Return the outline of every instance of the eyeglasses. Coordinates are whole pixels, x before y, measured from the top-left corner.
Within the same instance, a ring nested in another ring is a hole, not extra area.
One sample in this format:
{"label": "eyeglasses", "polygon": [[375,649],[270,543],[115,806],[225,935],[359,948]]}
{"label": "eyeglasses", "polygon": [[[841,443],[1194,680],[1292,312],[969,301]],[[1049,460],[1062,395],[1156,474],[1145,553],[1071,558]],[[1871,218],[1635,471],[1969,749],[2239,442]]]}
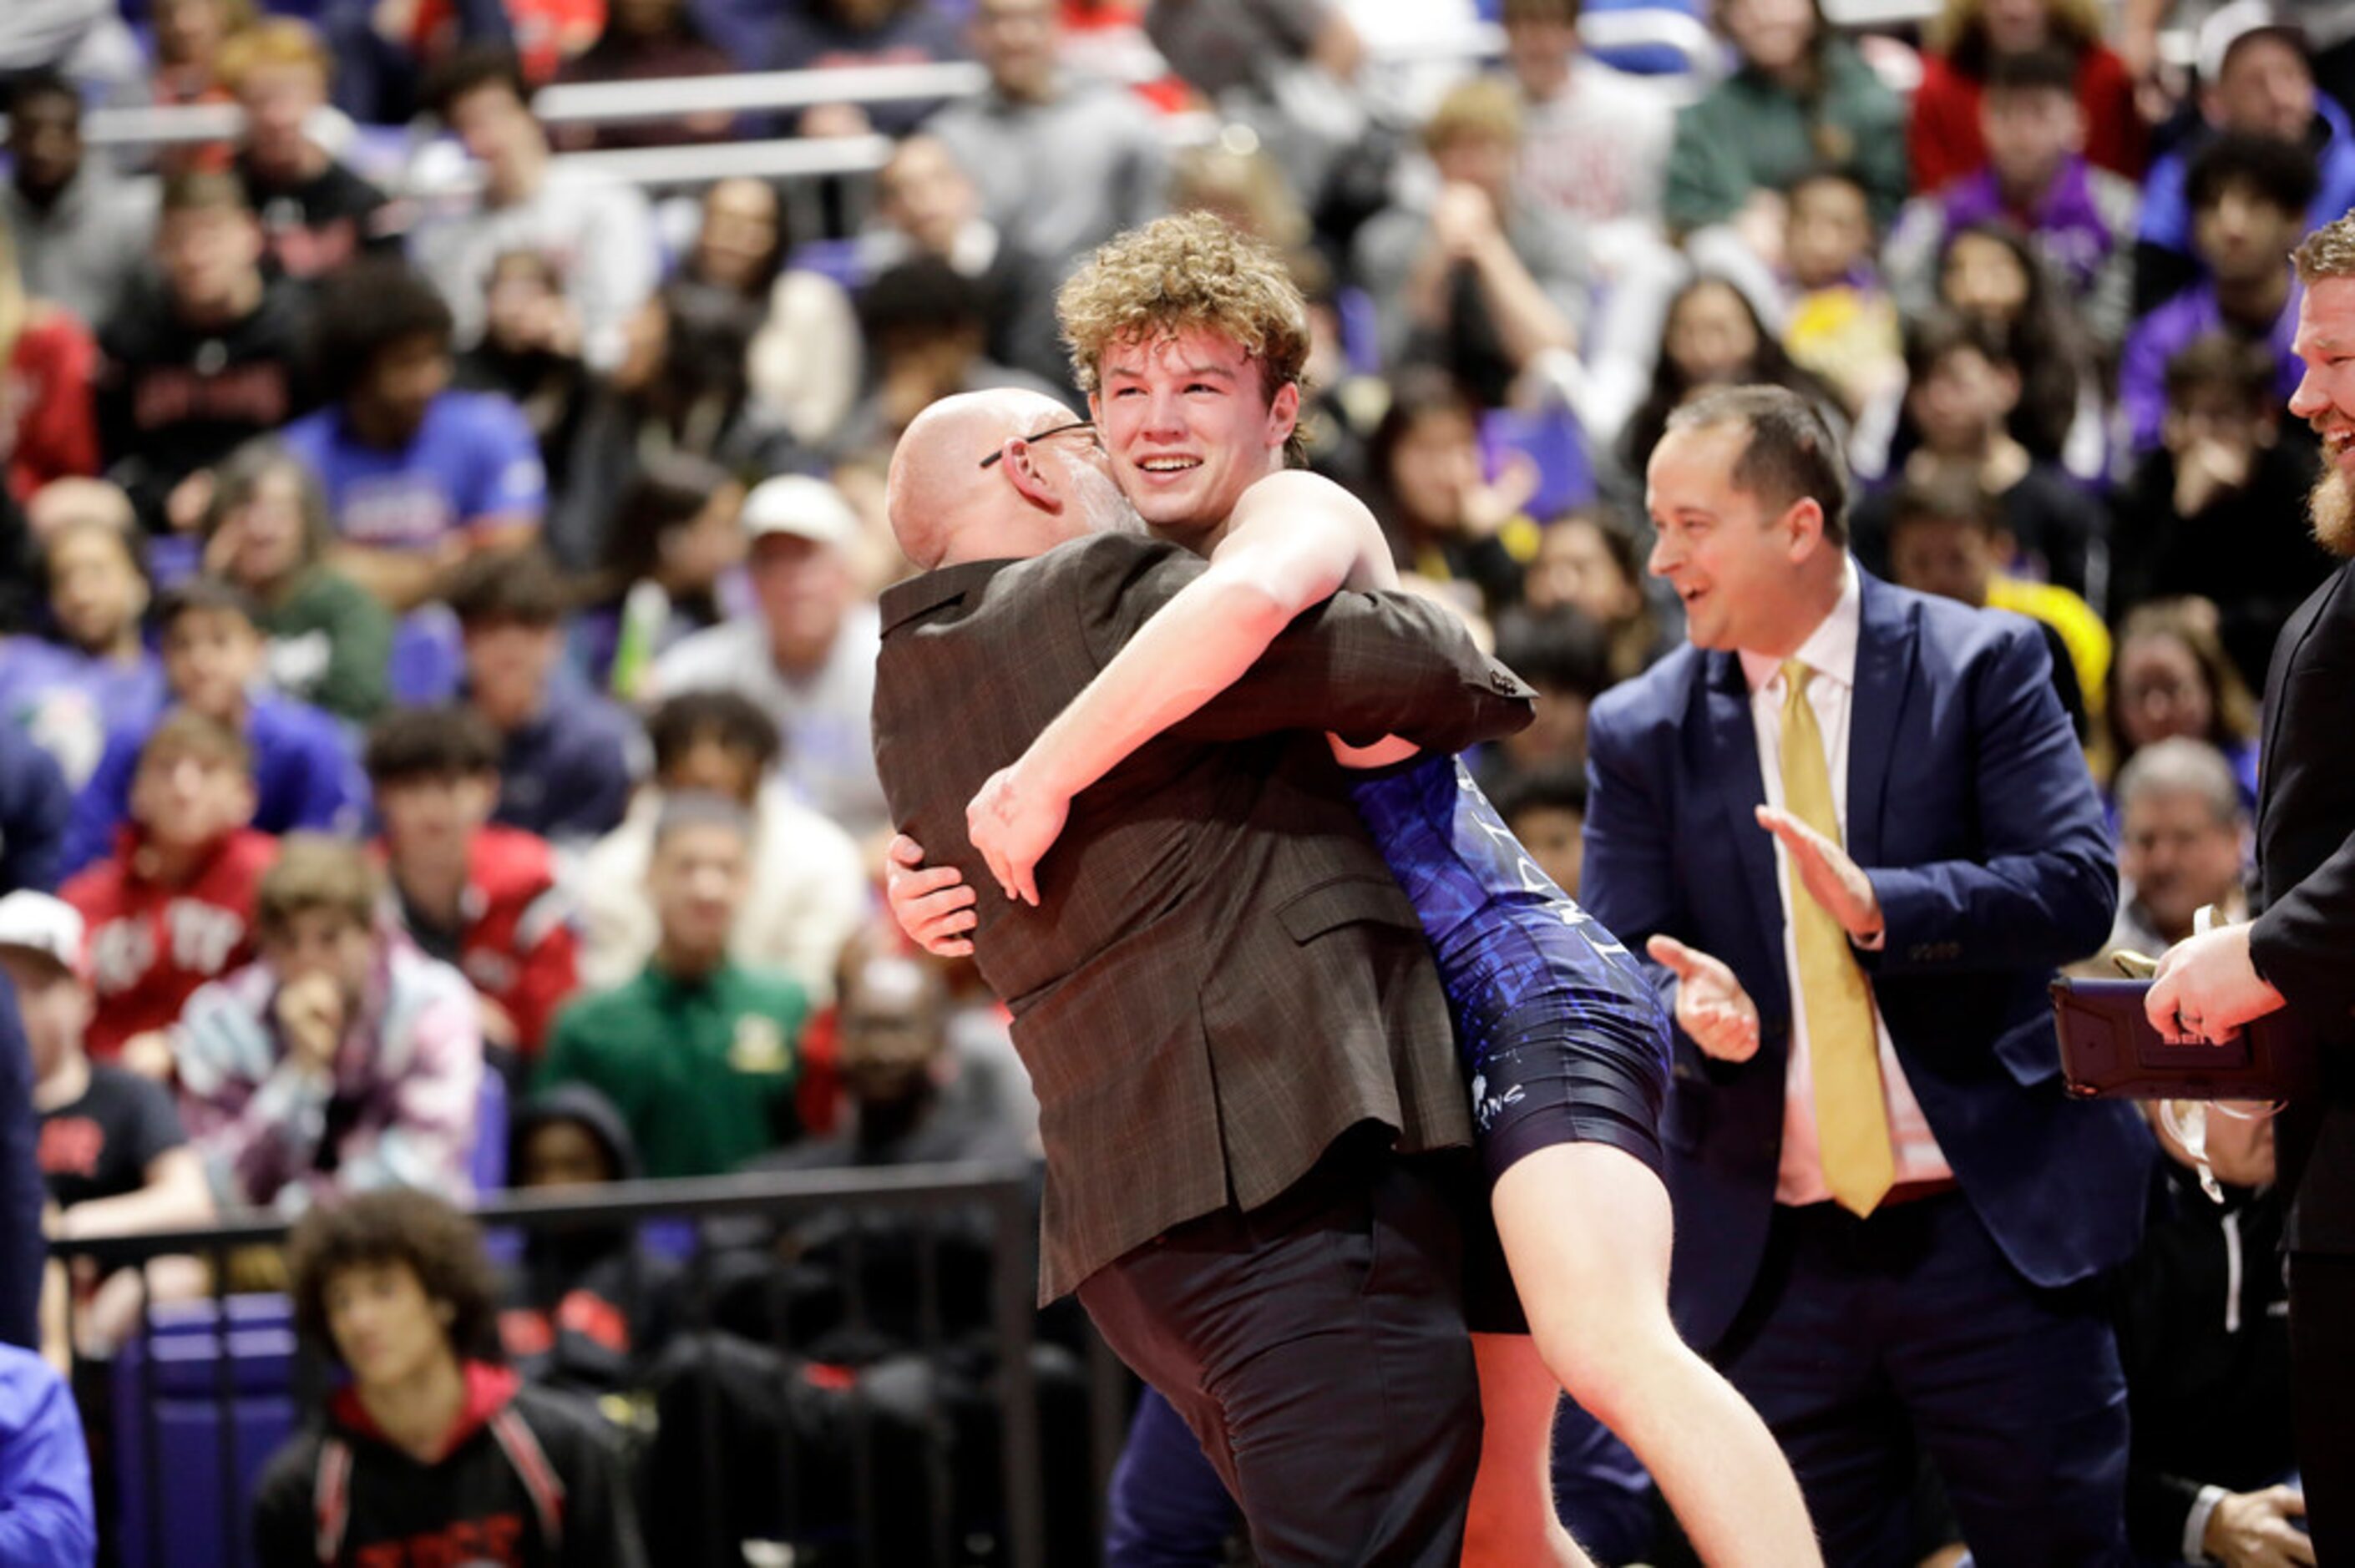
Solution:
{"label": "eyeglasses", "polygon": [[[1058,436],[1079,430],[1092,430],[1092,420],[1080,419],[1049,429],[1023,438],[1028,443],[1040,442]],[[1005,452],[1002,446],[981,460],[978,468],[986,470],[997,463]]]}

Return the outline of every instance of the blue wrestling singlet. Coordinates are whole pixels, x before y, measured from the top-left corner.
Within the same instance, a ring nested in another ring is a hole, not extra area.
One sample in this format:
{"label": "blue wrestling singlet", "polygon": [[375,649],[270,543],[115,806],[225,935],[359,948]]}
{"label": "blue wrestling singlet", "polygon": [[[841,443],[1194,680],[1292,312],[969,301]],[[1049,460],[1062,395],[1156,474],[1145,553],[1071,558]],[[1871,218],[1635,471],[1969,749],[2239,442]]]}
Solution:
{"label": "blue wrestling singlet", "polygon": [[1596,1141],[1624,1149],[1660,1173],[1663,1161],[1657,1129],[1670,1067],[1669,1020],[1651,983],[1625,948],[1538,867],[1458,760],[1439,756],[1353,786],[1352,799],[1422,922],[1445,991],[1470,1090],[1484,1165],[1492,1180],[1525,1153],[1561,1142]]}

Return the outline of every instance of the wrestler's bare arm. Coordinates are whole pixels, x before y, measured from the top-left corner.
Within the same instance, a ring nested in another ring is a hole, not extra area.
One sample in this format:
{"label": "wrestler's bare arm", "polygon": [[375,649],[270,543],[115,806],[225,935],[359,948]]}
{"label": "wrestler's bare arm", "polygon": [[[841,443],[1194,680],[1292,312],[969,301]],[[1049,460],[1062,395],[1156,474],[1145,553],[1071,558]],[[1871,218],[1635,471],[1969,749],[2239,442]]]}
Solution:
{"label": "wrestler's bare arm", "polygon": [[1287,471],[1259,481],[1244,493],[1204,572],[1170,599],[1009,768],[992,777],[968,807],[970,838],[1009,894],[1037,902],[1033,868],[1060,833],[1070,800],[1155,736],[1185,719],[1238,680],[1295,617],[1343,588],[1391,588],[1399,583],[1385,540],[1368,508],[1341,487],[1314,474]]}
{"label": "wrestler's bare arm", "polygon": [[1263,479],[1243,493],[1205,571],[1169,600],[1029,747],[1022,760],[1036,783],[1057,794],[1075,795],[1152,738],[1181,721],[1242,676],[1289,622],[1343,588],[1396,588],[1397,577],[1377,523],[1363,504],[1339,486],[1314,474],[1287,471]]}

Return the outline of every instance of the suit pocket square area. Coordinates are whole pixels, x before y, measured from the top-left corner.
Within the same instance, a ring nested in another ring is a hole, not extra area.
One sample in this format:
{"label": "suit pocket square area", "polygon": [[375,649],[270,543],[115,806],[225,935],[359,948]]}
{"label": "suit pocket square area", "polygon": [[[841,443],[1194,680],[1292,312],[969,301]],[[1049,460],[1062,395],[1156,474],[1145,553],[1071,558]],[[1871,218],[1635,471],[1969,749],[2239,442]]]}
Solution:
{"label": "suit pocket square area", "polygon": [[2149,980],[2060,978],[2050,986],[2067,1091],[2074,1097],[2140,1099],[2274,1100],[2309,1091],[2319,1083],[2319,1061],[2314,1036],[2293,1015],[2280,1012],[2244,1027],[2236,1039],[2223,1044],[2170,1044],[2149,1024],[2145,1011]]}

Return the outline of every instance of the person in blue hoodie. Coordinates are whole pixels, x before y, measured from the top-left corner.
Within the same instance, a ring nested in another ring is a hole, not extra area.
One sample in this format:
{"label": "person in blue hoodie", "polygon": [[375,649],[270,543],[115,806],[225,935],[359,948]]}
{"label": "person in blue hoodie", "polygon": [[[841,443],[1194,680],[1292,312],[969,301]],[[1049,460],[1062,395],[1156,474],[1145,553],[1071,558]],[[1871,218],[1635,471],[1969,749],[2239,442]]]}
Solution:
{"label": "person in blue hoodie", "polygon": [[[209,716],[243,735],[251,751],[258,796],[252,826],[273,834],[304,828],[347,833],[357,830],[367,808],[367,784],[342,728],[330,715],[307,705],[257,691],[267,652],[252,606],[240,590],[219,580],[198,577],[177,585],[161,597],[156,615],[166,682],[174,703]],[[126,815],[139,753],[159,715],[150,715],[115,728],[74,806],[59,872],[66,875],[107,854]]]}
{"label": "person in blue hoodie", "polygon": [[0,1561],[16,1568],[84,1568],[95,1561],[97,1540],[88,1450],[73,1399],[60,1375],[36,1352],[0,1344]]}

